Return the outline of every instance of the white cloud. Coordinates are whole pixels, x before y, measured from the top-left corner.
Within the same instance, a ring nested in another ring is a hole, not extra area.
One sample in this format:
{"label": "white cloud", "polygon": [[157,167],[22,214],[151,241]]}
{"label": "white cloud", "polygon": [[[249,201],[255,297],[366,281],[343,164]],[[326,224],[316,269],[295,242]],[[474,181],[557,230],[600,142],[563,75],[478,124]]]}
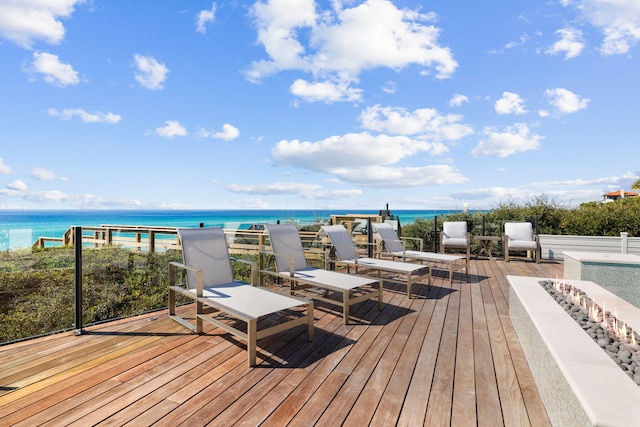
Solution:
{"label": "white cloud", "polygon": [[42,181],[59,180],[57,179],[63,180],[68,179],[63,177],[58,177],[53,171],[47,170],[43,168],[33,168],[31,171],[30,176],[38,180]]}
{"label": "white cloud", "polygon": [[497,200],[514,199],[520,199],[524,200],[531,194],[524,190],[515,188],[495,187],[488,188],[482,188],[471,190],[467,190],[451,194],[452,198],[459,200],[466,200],[473,201],[484,200],[488,202],[492,202]]}
{"label": "white cloud", "polygon": [[329,137],[317,142],[281,141],[272,149],[272,157],[277,163],[334,175],[338,180],[365,185],[382,187],[427,185],[443,183],[463,182],[467,179],[449,165],[439,166],[392,166],[406,158],[419,153],[437,153],[440,149],[440,144],[434,144],[409,138],[405,136],[373,135],[366,133]]}
{"label": "white cloud", "polygon": [[429,152],[434,149],[434,145],[428,142],[411,139],[405,136],[393,136],[381,135],[375,136],[365,133],[353,133],[340,136],[333,136],[317,142],[293,140],[289,141],[285,140],[278,142],[271,153],[275,161],[281,164],[288,165],[310,170],[334,173],[350,169],[355,169],[377,165],[385,165],[397,163],[404,158],[422,152]]}
{"label": "white cloud", "polygon": [[520,37],[518,41],[512,41],[505,44],[504,48],[506,49],[510,49],[526,44],[529,40],[529,36],[525,34]]}
{"label": "white cloud", "polygon": [[583,98],[576,94],[564,88],[556,88],[554,89],[549,89],[545,91],[545,95],[550,99],[549,103],[556,108],[557,112],[563,114],[567,114],[576,112],[587,107],[590,100],[587,98]]}
{"label": "white cloud", "polygon": [[415,109],[412,113],[401,107],[383,107],[379,105],[375,105],[362,111],[360,118],[365,129],[400,135],[417,135],[432,140],[439,141],[443,140],[450,141],[458,140],[473,133],[471,126],[460,123],[462,116],[453,114],[443,115],[433,108]]}
{"label": "white cloud", "polygon": [[524,107],[524,100],[517,94],[509,92],[503,92],[502,98],[496,101],[495,106],[495,111],[499,114],[514,114],[518,115],[527,113],[527,111]]}
{"label": "white cloud", "polygon": [[508,126],[502,131],[492,127],[487,127],[483,133],[488,137],[480,142],[470,153],[474,156],[481,156],[496,155],[500,157],[507,157],[516,153],[521,152],[538,149],[540,145],[540,140],[544,137],[531,133],[528,126],[523,123],[517,123],[512,126]]}
{"label": "white cloud", "polygon": [[363,192],[357,189],[349,189],[345,190],[323,190],[314,192],[305,196],[308,198],[318,200],[336,200],[349,199],[360,196]]}
{"label": "white cloud", "polygon": [[138,208],[143,205],[138,199],[118,199],[108,198],[91,194],[82,194],[80,195],[73,195],[69,197],[69,202],[73,205],[79,206],[85,208],[115,208],[119,207],[126,208]]}
{"label": "white cloud", "polygon": [[396,93],[397,87],[396,83],[392,81],[387,81],[384,86],[382,86],[381,90],[386,93],[388,94],[392,94]]}
{"label": "white cloud", "polygon": [[196,31],[204,34],[206,32],[206,28],[207,24],[215,22],[215,15],[217,6],[213,2],[210,10],[204,10],[200,11],[196,17]]}
{"label": "white cloud", "polygon": [[218,132],[213,135],[213,137],[222,139],[227,141],[232,140],[237,138],[240,134],[239,130],[235,127],[229,124],[225,124],[224,123],[222,132]]}
{"label": "white cloud", "polygon": [[69,120],[75,116],[79,117],[83,123],[101,123],[116,124],[123,118],[119,115],[110,112],[106,113],[99,112],[89,113],[82,109],[65,109],[61,111],[54,108],[48,109],[48,114],[52,116],[60,117],[65,120]]}
{"label": "white cloud", "polygon": [[640,3],[636,0],[582,0],[566,1],[561,2],[565,6],[573,5],[579,12],[584,19],[603,33],[604,37],[600,50],[604,55],[623,54],[627,53],[640,39]]}
{"label": "white cloud", "polygon": [[283,182],[265,183],[267,184],[248,185],[232,184],[227,186],[227,189],[233,192],[257,195],[296,195],[306,199],[325,200],[332,200],[347,199],[361,195],[362,191],[357,189],[335,190],[323,190],[321,185],[314,184]]}
{"label": "white cloud", "polygon": [[12,171],[11,167],[10,167],[4,163],[4,159],[0,157],[0,174],[5,175],[12,173]]}
{"label": "white cloud", "polygon": [[137,71],[135,74],[135,78],[142,87],[153,90],[158,90],[163,89],[167,75],[170,71],[164,64],[160,63],[153,57],[136,54],[134,58]]}
{"label": "white cloud", "polygon": [[357,183],[361,185],[372,186],[382,188],[407,187],[416,187],[432,185],[457,184],[469,181],[467,178],[450,165],[427,165],[429,166],[409,167],[398,167],[374,166],[357,169],[346,169],[338,171],[337,175],[342,181]]}
{"label": "white cloud", "polygon": [[240,135],[240,131],[237,128],[230,124],[224,124],[221,132],[214,132],[204,129],[200,129],[196,135],[200,138],[210,138],[208,137],[222,139],[228,141],[235,139]]}
{"label": "white cloud", "polygon": [[628,172],[620,176],[604,177],[589,179],[580,179],[557,181],[548,181],[531,183],[532,186],[549,187],[554,187],[558,186],[565,187],[586,187],[590,186],[607,187],[611,186],[619,188],[622,183],[632,183],[640,177],[634,173]]}
{"label": "white cloud", "polygon": [[340,82],[334,83],[327,81],[310,83],[301,79],[296,79],[290,88],[291,93],[309,102],[322,101],[329,103],[344,101],[360,101],[362,90],[351,88],[348,84]]}
{"label": "white cloud", "polygon": [[243,209],[265,209],[270,206],[260,198],[250,198],[248,199],[238,199],[232,200],[232,203]]}
{"label": "white cloud", "polygon": [[24,182],[20,180],[17,180],[13,182],[6,185],[6,188],[10,190],[21,191],[25,191],[27,190],[27,186]]}
{"label": "white cloud", "polygon": [[270,60],[263,60],[253,63],[246,76],[251,80],[256,81],[282,70],[293,69],[309,69],[309,64],[301,57],[304,53],[304,47],[296,38],[298,29],[314,27],[316,21],[315,0],[281,0],[267,2],[257,1],[251,9],[258,32],[258,42],[263,45]]}
{"label": "white cloud", "polygon": [[460,94],[454,94],[450,101],[449,102],[449,106],[453,107],[457,107],[462,105],[463,103],[468,102],[469,102],[469,98],[467,96]]}
{"label": "white cloud", "polygon": [[133,199],[115,199],[107,198],[90,194],[78,194],[80,195],[68,194],[57,190],[39,191],[29,191],[25,189],[14,189],[0,190],[0,194],[9,197],[17,198],[32,202],[43,203],[49,205],[52,203],[62,203],[65,207],[74,206],[80,208],[136,208],[142,205],[140,201]]}
{"label": "white cloud", "polygon": [[579,30],[571,28],[561,29],[556,31],[556,34],[560,36],[560,39],[554,45],[547,49],[546,53],[552,55],[564,53],[566,59],[570,59],[579,56],[582,52],[585,46],[582,40],[582,32]]}
{"label": "white cloud", "polygon": [[249,185],[231,184],[227,186],[227,189],[233,192],[239,193],[263,195],[272,195],[295,194],[299,195],[310,194],[321,189],[323,186],[316,184],[297,183],[287,182],[275,182],[273,183],[269,183],[253,185]]}
{"label": "white cloud", "polygon": [[39,73],[46,82],[57,86],[64,87],[78,84],[80,80],[77,73],[71,65],[62,63],[57,55],[43,52],[33,52],[33,61],[30,68],[26,70],[33,73]]}
{"label": "white cloud", "polygon": [[[409,65],[417,64],[430,71],[435,70],[437,79],[451,77],[458,65],[450,50],[438,44],[439,29],[431,24],[435,19],[435,14],[426,14],[407,9],[398,9],[390,0],[367,0],[352,8],[345,8],[340,0],[332,2],[332,10],[316,11],[316,3],[312,0],[272,0],[256,2],[251,11],[258,31],[258,40],[265,48],[269,59],[253,62],[246,75],[250,81],[255,81],[284,70],[299,70],[308,72],[339,87],[348,87],[352,83],[357,82],[362,71],[382,67],[398,70]],[[307,93],[313,88],[299,84],[298,90]],[[311,100],[335,100],[335,97],[320,96]],[[349,100],[349,96],[343,97],[339,100]]]}
{"label": "white cloud", "polygon": [[84,3],[86,0],[23,0],[19,1],[3,0],[0,4],[0,36],[12,41],[25,48],[30,49],[36,40],[41,40],[50,44],[58,44],[64,39],[65,29],[60,19],[70,17],[76,5]]}
{"label": "white cloud", "polygon": [[171,138],[178,136],[185,136],[188,134],[186,130],[178,121],[172,120],[168,120],[165,122],[165,126],[156,128],[154,131],[146,133],[149,134],[154,134],[162,137]]}

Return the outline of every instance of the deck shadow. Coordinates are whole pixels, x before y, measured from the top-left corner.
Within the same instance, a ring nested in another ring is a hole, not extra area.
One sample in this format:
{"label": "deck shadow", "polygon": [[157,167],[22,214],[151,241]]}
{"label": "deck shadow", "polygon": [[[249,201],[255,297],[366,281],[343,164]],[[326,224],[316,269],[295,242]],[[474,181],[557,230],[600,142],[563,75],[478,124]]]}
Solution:
{"label": "deck shadow", "polygon": [[[308,343],[306,339],[306,333],[300,333],[291,338],[289,333],[269,341],[262,346],[258,340],[257,353],[258,359],[257,364],[252,368],[283,369],[295,369],[306,368],[315,364],[333,353],[337,352],[346,347],[353,346],[357,342],[343,335],[320,328],[316,328],[314,340]],[[223,334],[224,338],[246,351],[246,343],[231,334]]]}
{"label": "deck shadow", "polygon": [[[411,298],[414,299],[440,299],[445,297],[454,292],[457,292],[457,290],[446,287],[442,287],[434,285],[429,286],[419,283],[414,283],[412,287]],[[397,293],[406,295],[406,286],[405,289],[385,288],[385,291],[388,292]],[[422,286],[415,286],[420,285]]]}
{"label": "deck shadow", "polygon": [[[462,283],[470,283],[477,282],[490,278],[487,276],[475,274],[466,274],[458,271],[454,273],[454,279],[452,280]],[[449,282],[449,274],[448,270],[444,270],[432,269],[432,279],[441,279]]]}
{"label": "deck shadow", "polygon": [[[413,310],[391,304],[383,300],[383,308],[370,320],[366,320],[369,311],[377,311],[377,300],[370,299],[362,302],[351,307],[348,326],[361,325],[376,325],[385,324],[378,321],[380,314],[388,310],[393,310],[387,322],[396,320],[414,311]],[[330,315],[342,318],[342,312],[336,310],[335,306],[325,302],[314,300],[314,309],[321,311]]]}
{"label": "deck shadow", "polygon": [[82,335],[112,336],[120,336],[143,337],[165,337],[178,336],[193,335],[195,333],[185,328],[184,332],[175,332],[171,333],[163,332],[150,332],[120,331],[91,331],[83,330]]}

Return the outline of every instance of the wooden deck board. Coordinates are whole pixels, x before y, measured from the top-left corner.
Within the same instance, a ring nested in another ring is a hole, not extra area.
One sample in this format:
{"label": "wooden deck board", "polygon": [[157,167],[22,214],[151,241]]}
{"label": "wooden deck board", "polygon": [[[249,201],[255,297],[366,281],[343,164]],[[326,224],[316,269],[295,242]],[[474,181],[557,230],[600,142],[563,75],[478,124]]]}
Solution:
{"label": "wooden deck board", "polygon": [[[311,395],[300,409],[290,421],[290,426],[306,426],[314,424],[328,408],[327,402],[334,403],[334,398],[340,391],[358,365],[360,361],[374,344],[381,328],[375,327],[371,328],[363,325],[353,327],[361,333],[357,339],[357,344],[363,345],[352,345],[344,357],[318,388],[313,395]],[[385,325],[391,319],[393,314],[398,308],[397,303],[405,298],[396,288],[385,308],[378,317],[377,325]]]}
{"label": "wooden deck board", "polygon": [[406,397],[398,419],[398,425],[403,426],[423,425],[426,413],[439,347],[440,339],[442,335],[443,328],[447,306],[447,292],[446,288],[436,288],[432,294],[431,294],[435,300],[435,305],[427,331],[425,335],[418,359],[415,366],[413,375],[409,384]]}
{"label": "wooden deck board", "polygon": [[453,288],[447,299],[448,301],[444,322],[443,331],[440,340],[436,362],[435,370],[427,407],[426,420],[426,425],[449,425],[451,421],[451,411],[453,391],[453,382],[450,380],[455,377],[457,337],[458,328],[459,312],[460,292]]}
{"label": "wooden deck board", "polygon": [[[389,377],[397,361],[398,356],[404,344],[402,341],[407,339],[411,326],[411,315],[408,314],[388,322],[384,326],[376,325],[380,330],[374,343],[363,357],[343,387],[334,398],[334,403],[325,411],[318,423],[325,425],[337,425],[344,421],[359,424],[368,423],[386,386]],[[409,309],[413,300],[403,298],[400,307],[404,309]],[[367,392],[363,393],[366,388]]]}
{"label": "wooden deck board", "polygon": [[400,355],[398,362],[380,402],[371,421],[372,425],[386,426],[395,424],[403,405],[407,391],[407,385],[410,384],[419,355],[422,348],[425,336],[429,326],[436,302],[425,299],[420,299],[418,305],[413,306],[420,309],[416,323],[411,333],[411,337],[405,345],[404,349]]}
{"label": "wooden deck board", "polygon": [[[503,425],[502,412],[498,392],[492,352],[490,342],[486,315],[481,287],[486,285],[487,278],[471,285],[473,321],[474,353],[475,358],[479,363],[474,364],[474,369],[476,389],[476,402],[478,426],[498,426]],[[483,266],[478,269],[478,277],[486,277],[487,270]]]}
{"label": "wooden deck board", "polygon": [[315,425],[487,425],[549,425],[548,417],[508,315],[508,274],[547,277],[562,275],[562,262],[545,260],[540,265],[525,259],[471,261],[468,276],[456,274],[452,285],[446,275],[435,275],[432,289],[416,284],[414,298],[408,300],[404,287],[385,283],[383,311],[372,300],[353,306],[351,323],[345,326],[339,313],[317,304],[315,341],[307,343],[304,327],[258,341],[258,366],[250,369],[246,364],[246,344],[210,327],[204,335],[193,334],[168,318],[166,311],[92,326],[80,337],[67,332],[0,347],[0,425],[207,425]]}
{"label": "wooden deck board", "polygon": [[471,296],[470,286],[465,286],[457,285],[456,288],[460,291],[459,310],[459,316],[457,336],[457,346],[455,360],[455,375],[454,379],[451,416],[451,426],[463,426],[476,425],[476,398],[474,368],[475,361],[473,347],[473,322]]}

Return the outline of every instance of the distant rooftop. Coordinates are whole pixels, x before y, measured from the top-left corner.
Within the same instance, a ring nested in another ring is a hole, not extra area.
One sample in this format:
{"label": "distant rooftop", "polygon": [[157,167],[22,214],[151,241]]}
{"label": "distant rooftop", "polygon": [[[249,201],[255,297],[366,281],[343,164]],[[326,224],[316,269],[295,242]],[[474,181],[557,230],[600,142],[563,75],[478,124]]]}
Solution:
{"label": "distant rooftop", "polygon": [[604,194],[603,197],[608,200],[616,200],[621,198],[638,196],[638,192],[626,191],[625,191],[621,189],[615,191]]}

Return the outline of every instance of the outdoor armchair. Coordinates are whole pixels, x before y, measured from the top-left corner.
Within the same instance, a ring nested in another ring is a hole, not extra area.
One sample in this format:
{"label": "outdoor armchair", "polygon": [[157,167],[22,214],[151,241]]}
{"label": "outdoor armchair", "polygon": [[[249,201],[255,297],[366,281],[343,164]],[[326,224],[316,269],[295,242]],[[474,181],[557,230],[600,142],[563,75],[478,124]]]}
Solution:
{"label": "outdoor armchair", "polygon": [[441,233],[440,248],[440,252],[444,254],[447,249],[464,249],[466,254],[467,265],[470,261],[471,234],[467,229],[467,221],[445,221],[443,224],[443,230]]}
{"label": "outdoor armchair", "polygon": [[509,251],[535,251],[535,262],[540,264],[541,252],[539,239],[537,235],[533,233],[532,224],[529,222],[508,222],[504,224],[503,245],[503,249],[505,261],[509,261]]}

